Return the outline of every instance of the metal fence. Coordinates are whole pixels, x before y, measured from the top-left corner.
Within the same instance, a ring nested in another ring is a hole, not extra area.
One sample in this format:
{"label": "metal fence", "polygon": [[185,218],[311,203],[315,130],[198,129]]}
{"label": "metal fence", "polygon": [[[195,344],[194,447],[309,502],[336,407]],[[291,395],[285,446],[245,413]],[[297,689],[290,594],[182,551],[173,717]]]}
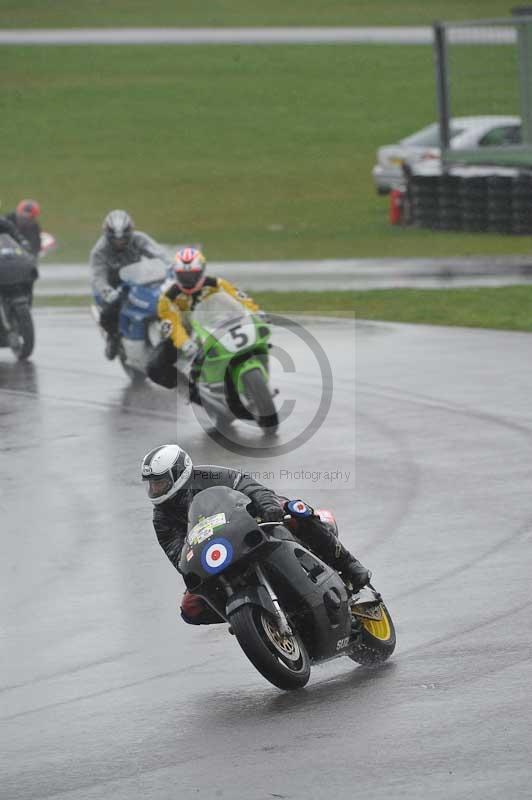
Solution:
{"label": "metal fence", "polygon": [[[455,164],[473,164],[526,167],[532,167],[532,6],[525,14],[515,13],[512,18],[454,23],[435,23],[434,28],[434,41],[442,158],[444,166]],[[512,117],[522,118],[521,130],[503,120],[475,147],[460,150],[450,147],[456,124],[452,121],[458,117],[470,115]]]}

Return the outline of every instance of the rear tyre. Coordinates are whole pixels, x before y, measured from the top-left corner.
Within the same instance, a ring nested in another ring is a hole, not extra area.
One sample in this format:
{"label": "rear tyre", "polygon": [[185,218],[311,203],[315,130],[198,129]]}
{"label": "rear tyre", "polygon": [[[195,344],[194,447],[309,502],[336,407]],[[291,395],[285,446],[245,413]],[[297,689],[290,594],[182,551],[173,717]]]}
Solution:
{"label": "rear tyre", "polygon": [[301,688],[308,682],[310,675],[310,661],[304,645],[298,633],[294,631],[290,636],[280,633],[276,619],[262,608],[252,605],[239,607],[230,617],[231,627],[244,653],[259,672],[272,684],[283,690],[291,690]]}
{"label": "rear tyre", "polygon": [[122,347],[120,345],[118,355],[121,364],[125,372],[134,386],[139,386],[145,382],[147,376],[142,372],[129,365],[127,362],[127,357]]}
{"label": "rear tyre", "polygon": [[9,336],[9,343],[12,351],[19,360],[27,359],[33,351],[35,338],[33,321],[29,305],[15,305],[12,310],[10,319],[11,329]]}
{"label": "rear tyre", "polygon": [[267,383],[260,369],[256,368],[250,370],[242,375],[242,381],[245,394],[249,404],[249,410],[260,427],[267,433],[274,434],[277,430],[279,423],[278,415]]}
{"label": "rear tyre", "polygon": [[354,622],[358,629],[358,636],[355,642],[351,647],[348,654],[351,659],[364,666],[374,666],[384,662],[391,656],[394,651],[396,643],[396,636],[393,622],[385,605],[382,602],[379,606],[381,613],[381,620],[370,619],[353,615]]}

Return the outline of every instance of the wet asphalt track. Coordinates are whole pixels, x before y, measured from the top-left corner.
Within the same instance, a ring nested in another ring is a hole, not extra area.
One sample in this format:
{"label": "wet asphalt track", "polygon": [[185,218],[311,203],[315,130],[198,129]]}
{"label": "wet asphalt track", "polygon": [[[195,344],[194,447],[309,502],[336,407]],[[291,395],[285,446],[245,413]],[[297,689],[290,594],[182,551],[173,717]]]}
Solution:
{"label": "wet asphalt track", "polygon": [[[223,626],[197,629],[176,622],[176,607],[181,581],[158,547],[150,523],[150,509],[138,480],[138,462],[148,447],[175,438],[174,397],[154,387],[131,391],[118,365],[103,361],[101,341],[88,315],[37,312],[37,348],[32,363],[17,365],[5,349],[0,354],[2,670],[0,689],[0,796],[5,800],[130,800],[314,798],[469,798],[530,798],[531,776],[532,597],[530,593],[532,513],[532,336],[524,334],[348,322],[314,322],[308,326],[324,345],[336,376],[330,416],[308,444],[274,462],[225,452],[207,436],[188,410],[178,419],[179,438],[196,459],[276,472],[274,486],[336,509],[345,540],[374,571],[374,582],[384,593],[396,622],[399,642],[394,660],[378,670],[359,669],[345,657],[314,670],[307,688],[291,695],[274,689],[254,671]],[[285,330],[277,335],[300,362],[296,374],[275,375],[284,399],[296,384],[296,411],[283,426],[281,442],[294,433],[320,393],[316,366]],[[278,474],[308,468],[343,471],[334,483]],[[241,437],[251,445],[257,437],[250,431]]]}

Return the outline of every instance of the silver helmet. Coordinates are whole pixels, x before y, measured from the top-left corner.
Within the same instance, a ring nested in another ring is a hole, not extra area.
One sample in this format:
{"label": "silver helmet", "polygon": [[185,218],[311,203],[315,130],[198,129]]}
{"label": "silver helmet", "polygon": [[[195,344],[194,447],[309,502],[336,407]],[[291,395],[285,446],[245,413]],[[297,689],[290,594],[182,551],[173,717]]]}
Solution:
{"label": "silver helmet", "polygon": [[122,249],[126,247],[131,240],[134,230],[134,223],[129,214],[125,210],[117,209],[108,213],[104,220],[102,228],[107,241],[113,248]]}
{"label": "silver helmet", "polygon": [[180,446],[173,444],[166,444],[155,448],[146,454],[142,462],[141,470],[142,480],[147,482],[148,497],[154,505],[158,505],[180,494],[185,494],[192,477],[193,465],[191,457]]}

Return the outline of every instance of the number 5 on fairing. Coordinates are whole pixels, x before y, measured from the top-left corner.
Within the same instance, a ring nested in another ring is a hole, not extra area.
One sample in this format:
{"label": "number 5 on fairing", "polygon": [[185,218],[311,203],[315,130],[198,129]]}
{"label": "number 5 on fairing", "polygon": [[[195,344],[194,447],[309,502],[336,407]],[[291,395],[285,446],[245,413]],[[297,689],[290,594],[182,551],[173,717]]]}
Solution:
{"label": "number 5 on fairing", "polygon": [[242,329],[240,325],[236,325],[229,329],[229,332],[232,338],[235,342],[237,348],[239,349],[243,347],[248,344],[249,340],[248,336]]}
{"label": "number 5 on fairing", "polygon": [[194,388],[203,406],[212,418],[210,410],[222,425],[231,423],[236,419],[255,420],[259,426],[272,434],[276,431],[279,421],[269,384],[269,341],[271,333],[269,325],[225,292],[216,292],[205,298],[192,312],[191,325],[197,341],[202,346],[202,355],[198,362],[198,368],[193,375]]}

